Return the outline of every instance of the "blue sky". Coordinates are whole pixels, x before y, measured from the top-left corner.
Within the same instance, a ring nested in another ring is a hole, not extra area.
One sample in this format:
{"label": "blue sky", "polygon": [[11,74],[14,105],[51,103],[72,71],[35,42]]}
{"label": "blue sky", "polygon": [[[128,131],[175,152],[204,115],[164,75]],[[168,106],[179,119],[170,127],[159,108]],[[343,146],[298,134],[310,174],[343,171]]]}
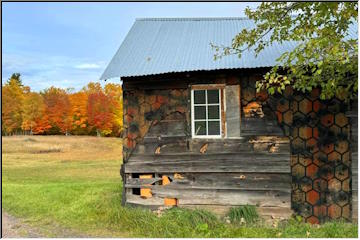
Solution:
{"label": "blue sky", "polygon": [[[100,76],[120,45],[136,18],[147,17],[205,17],[244,16],[245,6],[256,7],[259,3],[135,3],[88,3],[41,3],[7,2],[2,4],[2,44],[2,83],[6,81],[14,71],[22,74],[23,83],[36,92],[51,86],[66,88],[71,87],[78,90],[91,81],[97,81]],[[117,78],[111,82],[120,82]]]}

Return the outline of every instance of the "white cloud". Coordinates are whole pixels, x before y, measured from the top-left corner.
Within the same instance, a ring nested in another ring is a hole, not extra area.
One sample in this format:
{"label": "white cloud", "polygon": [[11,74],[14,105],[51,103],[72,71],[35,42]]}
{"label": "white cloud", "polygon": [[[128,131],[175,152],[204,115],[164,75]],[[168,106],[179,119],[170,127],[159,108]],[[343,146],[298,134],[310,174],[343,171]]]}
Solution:
{"label": "white cloud", "polygon": [[102,67],[98,64],[92,63],[83,63],[85,64],[80,64],[75,66],[75,68],[80,69],[98,69]]}
{"label": "white cloud", "polygon": [[65,56],[50,56],[34,52],[23,52],[19,54],[15,53],[3,53],[2,71],[3,75],[2,82],[5,83],[12,73],[17,72],[21,73],[22,78],[24,85],[30,86],[31,89],[35,91],[40,91],[51,86],[54,86],[64,88],[72,87],[78,90],[87,85],[91,81],[98,81],[105,67],[105,61],[97,61],[93,59],[76,58]]}

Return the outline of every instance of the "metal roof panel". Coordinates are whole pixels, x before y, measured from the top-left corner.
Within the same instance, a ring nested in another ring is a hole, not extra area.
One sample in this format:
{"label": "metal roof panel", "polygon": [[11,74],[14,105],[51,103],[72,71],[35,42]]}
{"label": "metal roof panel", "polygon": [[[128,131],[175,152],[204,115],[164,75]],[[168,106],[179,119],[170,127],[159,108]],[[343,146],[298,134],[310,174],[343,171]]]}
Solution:
{"label": "metal roof panel", "polygon": [[[211,48],[210,43],[218,45],[230,46],[235,35],[245,28],[250,29],[255,27],[255,23],[251,20],[244,18],[142,18],[136,20],[123,42],[102,75],[100,79],[107,79],[117,77],[141,76],[177,72],[181,72],[205,70],[232,69],[269,67],[274,66],[278,57],[283,53],[291,50],[296,46],[296,42],[288,41],[281,43],[274,43],[270,46],[265,48],[256,58],[253,50],[250,50],[243,53],[241,59],[236,55],[227,56],[218,60],[214,61],[214,57],[215,51]],[[357,39],[357,25],[354,24],[349,31],[349,37]]]}

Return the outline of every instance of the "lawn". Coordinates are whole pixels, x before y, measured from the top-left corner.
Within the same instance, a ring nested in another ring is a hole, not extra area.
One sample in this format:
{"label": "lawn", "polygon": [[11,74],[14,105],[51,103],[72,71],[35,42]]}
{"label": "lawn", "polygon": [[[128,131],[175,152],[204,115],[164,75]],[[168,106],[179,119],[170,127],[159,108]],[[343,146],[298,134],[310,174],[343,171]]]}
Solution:
{"label": "lawn", "polygon": [[24,136],[20,137],[2,137],[2,192],[3,208],[9,213],[24,220],[28,223],[41,229],[46,236],[53,237],[59,237],[63,236],[59,226],[72,232],[74,236],[109,237],[325,237],[357,237],[357,225],[348,223],[333,222],[318,226],[313,226],[293,220],[280,223],[275,227],[264,225],[261,221],[256,223],[241,225],[237,223],[230,224],[208,212],[199,210],[187,210],[175,208],[164,212],[160,217],[148,210],[137,208],[126,208],[121,206],[122,183],[119,174],[122,152],[121,139],[110,138],[63,136]]}

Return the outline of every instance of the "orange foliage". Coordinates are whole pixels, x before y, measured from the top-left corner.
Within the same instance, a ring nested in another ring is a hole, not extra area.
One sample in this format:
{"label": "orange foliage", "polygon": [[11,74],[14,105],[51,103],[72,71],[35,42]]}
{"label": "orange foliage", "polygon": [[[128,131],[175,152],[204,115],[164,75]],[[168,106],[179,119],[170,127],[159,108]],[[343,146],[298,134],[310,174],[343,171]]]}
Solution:
{"label": "orange foliage", "polygon": [[106,84],[103,89],[100,83],[90,83],[79,92],[71,93],[61,88],[51,87],[39,93],[31,92],[29,87],[23,86],[20,78],[20,74],[14,74],[2,88],[2,134],[16,134],[26,132],[32,134],[95,134],[107,136],[120,136],[123,128],[122,89],[120,84]]}
{"label": "orange foliage", "polygon": [[105,135],[109,135],[112,131],[111,129],[112,129],[113,116],[111,112],[111,102],[109,97],[107,96],[102,92],[97,92],[93,93],[90,93],[88,99],[88,118],[89,124],[93,126],[99,134],[99,131]]}
{"label": "orange foliage", "polygon": [[86,132],[88,126],[87,122],[88,120],[87,107],[88,97],[86,93],[84,92],[80,92],[69,95],[69,98],[71,106],[69,117],[71,118],[72,124],[72,130],[80,133],[85,131]]}
{"label": "orange foliage", "polygon": [[62,133],[67,133],[71,128],[71,119],[69,118],[69,114],[71,105],[67,93],[63,89],[52,87],[50,87],[42,93],[45,105],[45,114],[48,118],[49,123],[52,127],[48,133],[51,133],[59,131]]}

